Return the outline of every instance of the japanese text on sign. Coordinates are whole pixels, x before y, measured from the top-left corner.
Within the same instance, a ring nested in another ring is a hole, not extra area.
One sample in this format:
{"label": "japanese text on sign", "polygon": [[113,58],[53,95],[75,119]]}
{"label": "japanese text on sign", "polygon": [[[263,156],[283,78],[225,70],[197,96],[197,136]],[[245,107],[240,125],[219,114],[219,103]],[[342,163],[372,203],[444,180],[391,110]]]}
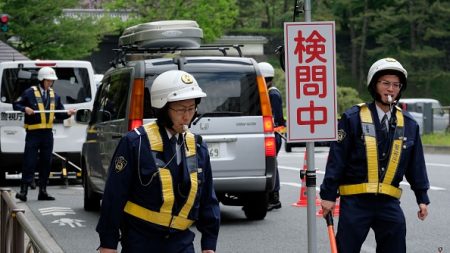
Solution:
{"label": "japanese text on sign", "polygon": [[334,27],[334,22],[315,22],[313,23],[285,23],[285,38],[286,44],[285,48],[286,62],[287,97],[288,125],[288,141],[297,142],[302,142],[326,140],[335,140],[337,135],[336,120],[336,93]]}
{"label": "japanese text on sign", "polygon": [[20,113],[9,113],[1,112],[0,119],[3,121],[22,121],[24,114],[19,112]]}

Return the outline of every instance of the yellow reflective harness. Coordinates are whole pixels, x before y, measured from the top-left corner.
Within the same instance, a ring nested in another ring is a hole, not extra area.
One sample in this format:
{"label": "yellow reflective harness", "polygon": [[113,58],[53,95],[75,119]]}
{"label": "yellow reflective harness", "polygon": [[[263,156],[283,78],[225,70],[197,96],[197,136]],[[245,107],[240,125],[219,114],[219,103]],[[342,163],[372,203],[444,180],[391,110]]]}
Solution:
{"label": "yellow reflective harness", "polygon": [[55,104],[55,97],[53,89],[49,88],[50,104],[50,111],[48,120],[47,122],[46,113],[43,111],[45,110],[45,106],[42,99],[40,92],[38,88],[34,86],[30,87],[34,90],[34,94],[37,102],[38,104],[38,108],[40,112],[40,116],[41,122],[36,124],[24,124],[24,128],[28,130],[45,129],[52,129],[53,125],[54,116]]}
{"label": "yellow reflective harness", "polygon": [[389,160],[386,172],[382,182],[379,181],[379,177],[378,170],[379,172],[378,158],[377,141],[376,139],[375,128],[370,110],[366,104],[359,104],[360,110],[361,124],[365,142],[368,173],[368,182],[364,183],[348,185],[341,185],[339,188],[340,195],[350,195],[366,193],[385,194],[399,199],[401,197],[402,189],[394,186],[392,184],[400,159],[402,151],[404,130],[404,119],[400,108],[396,107],[396,111],[397,125],[394,138],[389,156]]}
{"label": "yellow reflective harness", "polygon": [[[190,173],[190,177],[191,187],[186,202],[177,215],[172,213],[175,197],[172,177],[169,168],[158,168],[162,189],[162,194],[163,202],[159,212],[150,210],[135,203],[128,201],[125,206],[124,211],[131,215],[146,221],[159,225],[180,230],[187,230],[194,222],[194,220],[189,219],[188,216],[193,206],[197,194],[198,186],[198,166],[197,164],[195,138],[193,134],[188,132],[185,139],[187,145],[186,154],[187,165]],[[144,127],[147,133],[152,151],[157,152],[163,152],[163,144],[161,136],[159,132],[159,128],[156,123],[145,124]]]}

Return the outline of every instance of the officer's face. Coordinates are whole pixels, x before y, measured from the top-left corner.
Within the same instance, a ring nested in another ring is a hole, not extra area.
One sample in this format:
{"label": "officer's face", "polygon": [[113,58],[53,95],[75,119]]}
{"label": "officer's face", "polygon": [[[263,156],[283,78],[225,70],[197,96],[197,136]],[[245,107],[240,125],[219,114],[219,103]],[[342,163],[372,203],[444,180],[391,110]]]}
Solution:
{"label": "officer's face", "polygon": [[391,96],[394,101],[397,97],[401,89],[402,85],[398,76],[394,75],[384,75],[379,78],[377,82],[376,89],[377,93],[381,96],[382,101],[387,104],[389,104],[388,96]]}
{"label": "officer's face", "polygon": [[183,133],[184,131],[183,127],[184,125],[188,125],[191,121],[195,113],[196,109],[195,99],[188,99],[190,100],[185,100],[173,102],[170,102],[168,106],[169,110],[168,109],[169,116],[173,123],[173,127],[172,128],[178,133]]}
{"label": "officer's face", "polygon": [[50,88],[53,84],[53,82],[55,81],[51,80],[44,79],[43,82],[43,88],[46,90]]}

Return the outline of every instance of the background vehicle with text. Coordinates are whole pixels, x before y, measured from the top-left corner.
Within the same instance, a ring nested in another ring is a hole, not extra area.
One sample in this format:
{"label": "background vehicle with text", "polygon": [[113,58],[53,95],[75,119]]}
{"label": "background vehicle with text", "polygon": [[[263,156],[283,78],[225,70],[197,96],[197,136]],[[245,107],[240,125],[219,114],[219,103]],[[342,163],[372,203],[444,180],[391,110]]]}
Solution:
{"label": "background vehicle with text", "polygon": [[[37,60],[35,61],[22,61],[0,62],[0,78],[1,82],[0,99],[0,108],[1,112],[0,125],[0,181],[5,180],[5,172],[10,173],[16,173],[21,172],[24,147],[25,143],[24,114],[13,110],[12,104],[28,87],[39,84],[37,74],[40,68],[47,66],[54,68],[59,79],[55,81],[53,88],[60,97],[66,109],[92,109],[93,97],[96,92],[96,87],[94,79],[94,72],[91,63],[86,61],[54,60]],[[85,139],[86,133],[86,126],[75,122],[72,117],[63,121],[55,120],[53,125],[54,143],[54,152],[71,162],[79,165],[80,156],[82,144]],[[53,166],[50,177],[60,177],[62,172],[63,160],[57,157],[53,157]],[[72,167],[67,175],[71,178],[77,177],[78,170]],[[78,176],[82,175],[78,172]]]}

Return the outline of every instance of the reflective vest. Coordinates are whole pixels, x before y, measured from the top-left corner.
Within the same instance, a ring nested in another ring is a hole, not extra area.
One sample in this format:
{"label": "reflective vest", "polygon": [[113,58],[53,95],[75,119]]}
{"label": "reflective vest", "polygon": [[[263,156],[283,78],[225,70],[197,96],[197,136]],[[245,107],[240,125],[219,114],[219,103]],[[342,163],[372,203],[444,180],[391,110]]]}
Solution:
{"label": "reflective vest", "polygon": [[[188,217],[196,198],[198,186],[198,167],[197,162],[195,138],[193,134],[189,132],[186,135],[185,139],[187,147],[186,149],[186,160],[190,175],[190,179],[191,187],[186,202],[179,212],[176,214],[172,212],[175,199],[172,175],[168,168],[158,168],[160,181],[162,186],[162,196],[163,202],[160,208],[159,212],[148,209],[130,201],[127,202],[124,209],[125,212],[140,219],[159,225],[180,230],[187,230],[195,221],[188,218]],[[156,153],[163,153],[163,141],[156,123],[151,123],[143,126],[147,132],[153,156],[156,162]]]}
{"label": "reflective vest", "polygon": [[396,112],[397,124],[390,150],[389,159],[386,172],[382,182],[380,182],[379,175],[378,153],[375,127],[370,110],[366,104],[359,104],[362,130],[365,142],[368,174],[368,181],[364,183],[348,185],[341,185],[339,188],[340,195],[350,195],[366,193],[385,194],[399,199],[401,197],[402,189],[394,186],[392,184],[401,156],[404,137],[404,119],[400,108],[396,107]]}
{"label": "reflective vest", "polygon": [[54,116],[55,104],[55,97],[53,89],[49,89],[50,102],[50,106],[49,110],[51,111],[48,118],[45,116],[47,116],[45,112],[44,113],[45,107],[45,106],[40,92],[38,88],[34,86],[30,87],[34,90],[34,94],[38,105],[38,110],[42,112],[38,113],[40,114],[40,123],[34,124],[24,124],[25,129],[29,130],[44,129],[52,129],[53,125]]}

